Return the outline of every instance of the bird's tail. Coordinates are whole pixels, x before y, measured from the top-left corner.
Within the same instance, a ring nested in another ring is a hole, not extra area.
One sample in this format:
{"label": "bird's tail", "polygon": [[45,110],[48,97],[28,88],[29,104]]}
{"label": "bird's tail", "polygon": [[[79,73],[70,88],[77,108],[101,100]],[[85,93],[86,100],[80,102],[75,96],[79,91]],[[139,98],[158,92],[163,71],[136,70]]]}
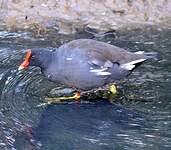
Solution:
{"label": "bird's tail", "polygon": [[134,53],[139,54],[143,54],[144,55],[146,59],[158,59],[158,53],[156,52],[149,52],[139,51]]}
{"label": "bird's tail", "polygon": [[145,55],[147,59],[157,59],[158,57],[158,53],[156,52],[145,52],[144,55]]}

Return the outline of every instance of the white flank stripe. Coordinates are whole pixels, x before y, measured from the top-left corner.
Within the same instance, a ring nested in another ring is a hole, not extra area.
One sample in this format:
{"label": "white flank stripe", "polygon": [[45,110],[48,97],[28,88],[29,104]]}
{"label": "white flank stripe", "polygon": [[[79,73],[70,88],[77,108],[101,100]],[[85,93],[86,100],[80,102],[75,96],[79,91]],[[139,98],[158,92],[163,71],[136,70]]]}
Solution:
{"label": "white flank stripe", "polygon": [[109,72],[98,72],[95,74],[102,76],[107,76],[112,74]]}
{"label": "white flank stripe", "polygon": [[108,68],[105,68],[101,69],[94,69],[89,71],[92,72],[96,72],[94,73],[98,72],[102,72],[106,70]]}
{"label": "white flank stripe", "polygon": [[111,75],[111,73],[106,71],[107,69],[108,68],[104,68],[102,69],[96,69],[90,70],[90,72],[95,73],[97,75],[102,76],[106,76]]}
{"label": "white flank stripe", "polygon": [[69,57],[67,58],[65,59],[67,60],[71,60],[73,59]]}

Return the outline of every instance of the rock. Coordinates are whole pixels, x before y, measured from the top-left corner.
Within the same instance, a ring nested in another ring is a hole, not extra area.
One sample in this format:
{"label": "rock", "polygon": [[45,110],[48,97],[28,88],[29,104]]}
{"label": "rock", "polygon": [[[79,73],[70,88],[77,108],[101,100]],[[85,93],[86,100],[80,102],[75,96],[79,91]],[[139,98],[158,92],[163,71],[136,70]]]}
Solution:
{"label": "rock", "polygon": [[[95,89],[88,91],[82,91],[81,94],[81,100],[84,101],[89,101],[94,102],[100,100],[110,100],[112,102],[116,101],[123,93],[119,89],[117,93],[114,95],[109,92],[109,87],[107,86],[97,89]],[[44,102],[46,103],[47,99],[50,98],[57,98],[65,96],[68,97],[73,96],[76,91],[76,90],[71,88],[57,87],[58,88],[54,88],[50,90],[47,96],[49,97],[46,97]],[[61,101],[63,101],[62,99]]]}
{"label": "rock", "polygon": [[4,0],[0,0],[0,16],[1,28],[14,29],[33,29],[40,30],[40,28],[57,28],[60,33],[69,34],[75,32],[79,28],[89,27],[96,29],[100,31],[106,31],[118,29],[125,27],[133,27],[140,23],[142,25],[147,24],[151,24],[160,25],[164,26],[169,27],[171,26],[171,1],[165,0],[126,0],[122,1],[118,0],[106,0],[102,1],[96,0],[63,0],[59,1],[53,0],[12,0],[8,1]]}

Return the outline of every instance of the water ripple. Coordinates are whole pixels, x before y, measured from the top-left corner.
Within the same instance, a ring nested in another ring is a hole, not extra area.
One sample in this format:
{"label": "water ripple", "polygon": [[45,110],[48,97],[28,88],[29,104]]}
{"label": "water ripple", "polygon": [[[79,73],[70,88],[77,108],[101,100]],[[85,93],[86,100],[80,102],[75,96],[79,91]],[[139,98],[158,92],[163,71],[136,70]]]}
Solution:
{"label": "water ripple", "polygon": [[[45,95],[54,85],[45,79],[38,68],[33,67],[26,71],[20,73],[17,69],[18,64],[20,64],[23,58],[23,53],[22,49],[36,47],[56,47],[63,42],[75,39],[78,35],[63,36],[53,33],[49,36],[46,35],[42,38],[34,38],[31,33],[21,32],[14,32],[0,31],[0,149],[14,149],[18,146],[20,150],[23,143],[27,143],[25,147],[32,149],[36,143],[36,148],[53,149],[57,148],[62,149],[92,149],[169,149],[171,133],[170,131],[171,107],[170,99],[171,81],[171,71],[170,30],[159,29],[147,27],[143,29],[137,29],[134,31],[116,33],[116,37],[106,36],[104,38],[94,37],[96,39],[117,45],[131,51],[135,51],[139,50],[146,51],[155,51],[159,53],[159,59],[147,62],[134,72],[129,78],[118,84],[118,88],[122,90],[124,97],[122,101],[116,102],[119,105],[109,105],[105,103],[93,103],[67,104],[51,105],[46,108],[34,108],[43,100]],[[120,107],[121,103],[123,107]],[[28,139],[25,141],[22,139]]]}

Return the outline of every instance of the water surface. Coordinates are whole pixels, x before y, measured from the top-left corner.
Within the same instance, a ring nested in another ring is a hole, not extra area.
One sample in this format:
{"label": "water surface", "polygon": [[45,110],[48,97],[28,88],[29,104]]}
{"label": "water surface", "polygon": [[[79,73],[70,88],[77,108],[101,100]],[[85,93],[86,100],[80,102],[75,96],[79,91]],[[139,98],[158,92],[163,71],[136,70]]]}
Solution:
{"label": "water surface", "polygon": [[[34,37],[31,33],[23,32],[14,32],[0,31],[0,149],[35,149],[56,150],[61,149],[65,150],[72,149],[96,150],[105,149],[123,149],[127,150],[136,149],[170,149],[171,147],[171,88],[171,53],[170,49],[171,45],[171,30],[154,27],[147,27],[131,31],[126,31],[103,35],[94,34],[86,32],[81,32],[77,34],[68,36],[60,35],[54,32],[48,34],[41,37]],[[159,53],[159,59],[147,62],[136,70],[129,78],[118,84],[118,88],[122,93],[116,102],[112,104],[99,98],[96,102],[88,102],[51,105],[44,107],[37,108],[36,106],[42,102],[50,89],[56,87],[56,85],[46,80],[41,73],[39,68],[33,67],[23,72],[18,72],[17,67],[21,62],[23,58],[23,50],[32,47],[44,48],[57,47],[61,44],[76,38],[92,38],[119,46],[131,51],[154,51]]]}

